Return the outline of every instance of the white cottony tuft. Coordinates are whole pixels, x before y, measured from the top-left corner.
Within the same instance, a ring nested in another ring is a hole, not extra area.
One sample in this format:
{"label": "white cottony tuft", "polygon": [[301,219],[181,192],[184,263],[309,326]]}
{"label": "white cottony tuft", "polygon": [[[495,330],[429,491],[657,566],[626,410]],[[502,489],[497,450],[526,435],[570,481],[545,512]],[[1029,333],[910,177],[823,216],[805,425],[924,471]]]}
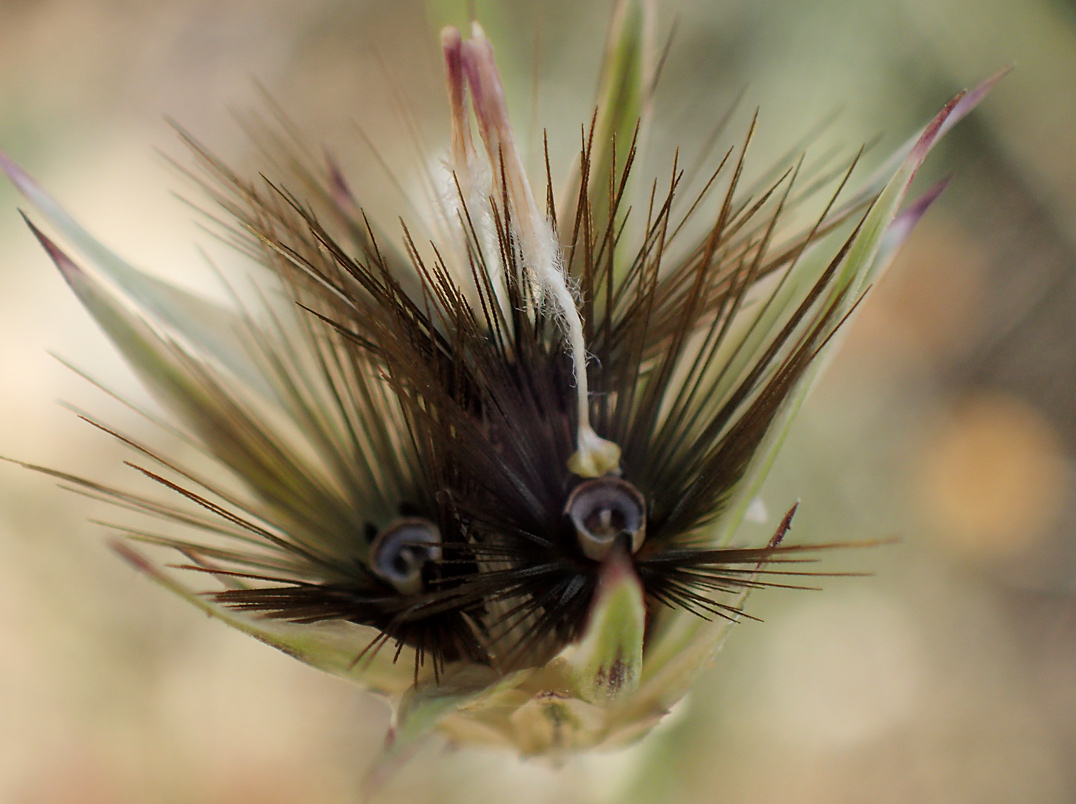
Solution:
{"label": "white cottony tuft", "polygon": [[536,202],[517,147],[508,113],[502,84],[494,59],[492,45],[479,24],[473,23],[470,41],[461,42],[458,32],[449,28],[442,34],[453,114],[453,160],[465,164],[470,143],[464,110],[464,80],[470,88],[472,103],[493,176],[503,179],[512,207],[522,264],[542,296],[553,309],[563,329],[567,346],[573,361],[576,386],[578,424],[577,451],[569,463],[570,470],[584,477],[594,477],[618,471],[620,447],[598,436],[589,424],[589,394],[586,368],[587,352],[581,316],[565,272],[559,243],[551,224]]}

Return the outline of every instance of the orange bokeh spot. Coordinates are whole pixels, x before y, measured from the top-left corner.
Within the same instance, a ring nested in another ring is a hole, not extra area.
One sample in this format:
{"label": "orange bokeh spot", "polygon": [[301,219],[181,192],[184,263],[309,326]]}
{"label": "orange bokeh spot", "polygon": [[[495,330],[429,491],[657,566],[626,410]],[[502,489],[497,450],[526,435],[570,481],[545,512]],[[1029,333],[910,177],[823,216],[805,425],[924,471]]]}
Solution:
{"label": "orange bokeh spot", "polygon": [[973,556],[987,560],[1017,553],[1042,537],[1059,512],[1064,496],[1064,466],[1057,434],[1044,417],[1022,400],[997,394],[981,394],[961,404],[925,447],[919,473],[921,495],[928,513],[936,520],[941,532],[954,547]]}

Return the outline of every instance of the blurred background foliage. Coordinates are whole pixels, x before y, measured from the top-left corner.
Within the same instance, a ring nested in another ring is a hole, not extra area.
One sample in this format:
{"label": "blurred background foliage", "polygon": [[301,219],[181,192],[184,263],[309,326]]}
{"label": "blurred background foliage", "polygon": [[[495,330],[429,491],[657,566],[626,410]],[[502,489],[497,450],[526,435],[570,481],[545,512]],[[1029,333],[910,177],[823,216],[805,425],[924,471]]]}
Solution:
{"label": "blurred background foliage", "polygon": [[[674,144],[690,152],[743,90],[730,135],[741,137],[752,109],[762,109],[753,163],[761,169],[836,108],[841,114],[811,149],[883,139],[867,162],[899,143],[955,92],[1012,63],[1016,70],[931,156],[919,186],[950,172],[956,179],[852,324],[844,351],[810,401],[764,493],[771,517],[802,497],[794,537],[819,541],[900,536],[897,545],[829,559],[826,569],[870,569],[875,577],[826,580],[824,592],[767,592],[750,599],[749,611],[767,622],[741,625],[693,694],[652,738],[623,753],[579,759],[558,770],[431,743],[381,790],[383,801],[642,802],[1069,802],[1076,799],[1076,483],[1076,8],[1063,0],[884,0],[878,3],[678,0],[659,4],[663,33],[675,26],[645,171],[664,175]],[[162,114],[168,114],[232,162],[256,172],[259,162],[232,110],[266,110],[262,86],[318,148],[330,147],[383,218],[410,213],[405,192],[424,165],[438,160],[446,129],[437,29],[467,22],[466,4],[321,0],[4,0],[0,5],[0,142],[106,242],[140,265],[196,287],[213,279],[194,243],[229,259],[168,190],[191,188],[155,149],[184,158]],[[0,465],[0,798],[18,804],[169,802],[354,802],[387,725],[379,702],[200,616],[135,575],[105,548],[104,529],[85,520],[118,516],[26,471]],[[141,422],[46,353],[52,350],[125,396],[145,399],[17,218],[14,190],[1,184],[0,223],[0,453],[122,484],[121,450],[53,401],[68,400],[138,433]],[[609,2],[477,3],[506,75],[513,113],[531,147],[548,127],[555,160],[565,165],[591,109]],[[387,181],[378,158],[393,166],[403,192]],[[773,523],[749,528],[743,539],[763,539]],[[415,132],[400,136],[401,113]],[[357,130],[378,144],[376,157]]]}

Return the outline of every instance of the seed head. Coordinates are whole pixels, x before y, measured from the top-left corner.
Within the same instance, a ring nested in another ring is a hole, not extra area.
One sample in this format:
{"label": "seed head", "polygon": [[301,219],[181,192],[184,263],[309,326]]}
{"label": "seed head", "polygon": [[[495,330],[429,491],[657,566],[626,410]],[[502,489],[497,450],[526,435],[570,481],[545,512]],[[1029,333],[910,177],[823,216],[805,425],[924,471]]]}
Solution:
{"label": "seed head", "polygon": [[[424,243],[422,221],[404,223],[398,235],[378,231],[338,165],[296,169],[279,181],[243,179],[183,131],[224,237],[266,270],[263,304],[221,306],[148,276],[100,245],[10,159],[0,156],[0,165],[82,265],[31,222],[30,227],[90,313],[202,456],[190,467],[108,425],[93,422],[132,449],[131,466],[160,493],[106,486],[52,469],[32,467],[190,534],[186,538],[126,525],[116,549],[136,567],[208,613],[319,668],[351,678],[388,695],[396,707],[395,749],[432,728],[460,741],[502,741],[529,755],[622,744],[647,730],[679,699],[754,589],[797,584],[812,547],[785,545],[795,505],[764,547],[729,546],[787,428],[844,323],[941,187],[904,206],[907,187],[932,144],[998,80],[953,100],[880,171],[849,193],[855,158],[829,182],[797,162],[748,187],[742,175],[753,128],[703,176],[687,175],[675,158],[665,179],[634,175],[653,90],[652,4],[623,0],[614,13],[600,98],[609,99],[581,129],[580,155],[558,210],[549,155],[541,193],[524,168],[491,44],[480,26],[441,33],[452,138],[445,144],[446,182],[431,219],[450,222],[444,238]],[[168,572],[130,546],[131,541],[179,551],[182,573]],[[805,230],[785,220],[817,195],[822,210]]]}

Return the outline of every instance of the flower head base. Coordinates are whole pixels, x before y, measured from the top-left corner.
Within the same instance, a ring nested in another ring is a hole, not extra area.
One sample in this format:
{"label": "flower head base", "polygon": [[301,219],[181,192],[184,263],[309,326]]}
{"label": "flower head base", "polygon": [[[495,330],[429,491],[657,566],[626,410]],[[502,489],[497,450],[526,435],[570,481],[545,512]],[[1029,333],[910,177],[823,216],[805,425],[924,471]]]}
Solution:
{"label": "flower head base", "polygon": [[[146,276],[99,245],[9,159],[1,165],[29,200],[91,268],[83,269],[31,223],[34,232],[92,315],[215,468],[226,468],[231,484],[204,467],[184,466],[109,428],[141,456],[136,468],[168,493],[163,500],[42,469],[102,496],[197,534],[188,539],[131,529],[133,539],[180,551],[189,569],[224,585],[216,592],[198,594],[123,543],[116,548],[133,564],[214,616],[322,669],[356,679],[394,700],[396,748],[433,728],[461,742],[508,744],[528,755],[623,744],[645,732],[679,699],[734,620],[748,591],[788,582],[807,548],[784,545],[794,507],[763,548],[728,545],[839,328],[941,188],[902,210],[906,189],[933,142],[980,99],[991,83],[953,101],[856,195],[838,204],[847,173],[812,227],[788,234],[782,229],[802,161],[768,184],[740,187],[746,148],[728,152],[698,194],[684,197],[685,177],[675,163],[667,186],[652,183],[642,215],[627,204],[641,114],[649,108],[648,4],[624,1],[614,18],[602,96],[618,101],[601,109],[585,134],[570,198],[558,212],[550,174],[543,195],[535,194],[518,151],[491,44],[476,24],[468,41],[452,28],[442,34],[452,131],[440,220],[449,222],[447,236],[426,246],[405,227],[399,249],[367,220],[338,167],[301,172],[280,185],[242,180],[189,138],[212,194],[227,213],[226,233],[285,290],[290,303],[253,310],[220,307]],[[686,222],[708,215],[703,237],[687,243]]]}

